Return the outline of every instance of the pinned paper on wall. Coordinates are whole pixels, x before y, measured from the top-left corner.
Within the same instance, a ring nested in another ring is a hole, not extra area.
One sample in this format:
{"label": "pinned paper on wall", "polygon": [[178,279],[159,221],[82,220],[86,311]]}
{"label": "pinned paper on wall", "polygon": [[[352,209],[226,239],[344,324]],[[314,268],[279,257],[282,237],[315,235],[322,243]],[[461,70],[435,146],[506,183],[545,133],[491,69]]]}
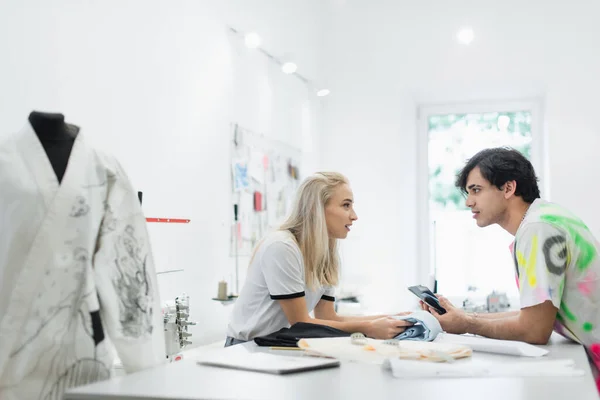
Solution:
{"label": "pinned paper on wall", "polygon": [[267,206],[266,210],[267,222],[270,226],[277,218],[277,206],[276,208],[277,202],[277,193],[273,190],[268,189],[265,195]]}
{"label": "pinned paper on wall", "polygon": [[256,151],[253,151],[250,158],[249,167],[249,175],[256,181],[261,184],[265,183],[266,171],[264,160],[265,156],[264,154]]}
{"label": "pinned paper on wall", "polygon": [[289,160],[287,166],[288,173],[290,177],[294,180],[298,180],[299,178],[299,174],[298,167],[294,165],[293,164],[291,160]]}
{"label": "pinned paper on wall", "polygon": [[277,156],[271,161],[272,167],[272,172],[276,187],[277,186],[282,186],[287,178],[287,166],[285,160],[281,156]]}
{"label": "pinned paper on wall", "polygon": [[242,240],[253,240],[252,228],[253,220],[253,204],[254,200],[252,194],[242,190],[240,197],[239,206],[239,221],[241,225],[241,234]]}
{"label": "pinned paper on wall", "polygon": [[231,231],[231,256],[246,256],[250,255],[254,247],[264,235],[281,224],[290,210],[291,202],[300,180],[300,162],[302,154],[302,150],[282,141],[268,138],[264,135],[254,133],[236,124],[232,124],[231,148],[232,182],[232,203],[237,206],[238,213],[237,226],[232,216],[232,224],[236,226]]}
{"label": "pinned paper on wall", "polygon": [[254,211],[263,211],[265,210],[264,197],[262,193],[258,191],[254,191]]}
{"label": "pinned paper on wall", "polygon": [[250,184],[248,174],[248,164],[246,160],[236,160],[232,162],[233,185],[233,191],[239,191],[248,188]]}
{"label": "pinned paper on wall", "polygon": [[291,196],[288,196],[288,192],[284,190],[281,190],[278,197],[277,202],[277,210],[276,219],[280,219],[285,217],[287,213],[287,210],[291,208]]}
{"label": "pinned paper on wall", "polygon": [[[247,240],[243,240],[242,233],[242,222],[238,222],[232,225],[231,235],[230,254],[234,254],[236,253],[243,255],[249,255],[252,249],[252,245],[251,241]],[[235,248],[237,244],[237,249]]]}

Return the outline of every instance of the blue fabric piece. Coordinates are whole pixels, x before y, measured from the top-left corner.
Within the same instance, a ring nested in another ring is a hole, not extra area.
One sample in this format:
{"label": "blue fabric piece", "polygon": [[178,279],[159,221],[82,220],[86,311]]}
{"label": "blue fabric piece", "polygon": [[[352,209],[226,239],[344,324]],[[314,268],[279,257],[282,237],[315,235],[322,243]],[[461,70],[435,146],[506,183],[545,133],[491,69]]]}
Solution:
{"label": "blue fabric piece", "polygon": [[413,323],[414,325],[408,328],[402,333],[393,338],[399,340],[432,341],[437,337],[437,335],[443,331],[439,322],[433,315],[428,312],[420,310],[407,315],[401,316],[394,316],[395,319],[402,320]]}
{"label": "blue fabric piece", "polygon": [[247,342],[242,340],[227,336],[226,339],[224,347],[228,347],[234,345],[235,345]]}

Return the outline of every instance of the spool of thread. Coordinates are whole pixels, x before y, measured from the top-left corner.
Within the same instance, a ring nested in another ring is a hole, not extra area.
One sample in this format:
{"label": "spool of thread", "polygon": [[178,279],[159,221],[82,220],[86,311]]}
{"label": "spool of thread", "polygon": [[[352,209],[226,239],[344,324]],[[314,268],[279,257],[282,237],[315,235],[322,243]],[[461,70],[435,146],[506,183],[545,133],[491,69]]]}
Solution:
{"label": "spool of thread", "polygon": [[227,295],[227,282],[225,281],[220,281],[218,284],[218,291],[217,298],[221,300],[225,300],[228,298]]}

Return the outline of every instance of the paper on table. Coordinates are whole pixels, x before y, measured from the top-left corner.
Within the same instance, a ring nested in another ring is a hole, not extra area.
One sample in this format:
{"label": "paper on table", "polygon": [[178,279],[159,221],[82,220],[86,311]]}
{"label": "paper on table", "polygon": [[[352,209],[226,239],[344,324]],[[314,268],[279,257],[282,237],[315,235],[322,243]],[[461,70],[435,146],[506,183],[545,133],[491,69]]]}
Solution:
{"label": "paper on table", "polygon": [[404,379],[440,377],[505,377],[509,376],[520,377],[530,377],[553,376],[568,377],[584,375],[584,371],[575,368],[574,361],[569,359],[553,360],[543,360],[527,362],[518,362],[498,363],[479,361],[448,363],[441,363],[421,362],[392,358],[383,363],[383,368],[391,370],[394,377]]}
{"label": "paper on table", "polygon": [[340,337],[338,338],[320,338],[302,339],[298,342],[298,346],[310,354],[334,357],[341,360],[374,364],[382,364],[389,357],[408,359],[436,361],[450,361],[471,356],[472,352],[467,346],[444,343],[393,340],[387,341],[367,338],[363,345],[353,345],[349,337]]}
{"label": "paper on table", "polygon": [[315,357],[308,357],[286,356],[263,353],[251,353],[233,354],[230,352],[214,352],[203,357],[197,361],[198,364],[244,370],[277,374],[284,374],[339,366],[340,362],[335,359],[331,359]]}
{"label": "paper on table", "polygon": [[477,336],[467,335],[458,335],[445,333],[441,333],[437,337],[434,342],[458,344],[469,346],[474,351],[511,355],[530,357],[539,357],[548,354],[548,350],[528,344],[524,342],[492,339]]}

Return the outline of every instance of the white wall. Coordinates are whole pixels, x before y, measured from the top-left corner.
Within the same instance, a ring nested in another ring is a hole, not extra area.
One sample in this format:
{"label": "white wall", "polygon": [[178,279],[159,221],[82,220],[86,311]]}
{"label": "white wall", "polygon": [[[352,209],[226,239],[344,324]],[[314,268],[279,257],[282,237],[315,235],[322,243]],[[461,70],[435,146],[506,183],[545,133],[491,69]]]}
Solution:
{"label": "white wall", "polygon": [[[556,1],[430,1],[415,2],[378,0],[367,2],[340,0],[331,4],[323,61],[323,78],[333,90],[324,108],[322,150],[324,167],[341,170],[350,177],[354,188],[359,221],[344,247],[345,279],[355,283],[363,279],[366,303],[376,305],[388,300],[390,308],[404,308],[412,298],[404,287],[416,280],[417,256],[417,226],[422,223],[416,213],[417,164],[416,147],[417,134],[416,113],[418,105],[485,100],[516,100],[538,98],[544,103],[547,134],[551,199],[568,207],[583,218],[600,237],[600,215],[596,203],[596,183],[600,181],[600,169],[595,167],[600,139],[598,108],[600,58],[600,3],[594,0]],[[461,46],[455,40],[455,33],[464,25],[473,27],[476,37],[470,47]]]}
{"label": "white wall", "polygon": [[[593,167],[600,138],[596,121],[596,97],[600,89],[600,29],[596,23],[600,10],[596,0],[577,0],[570,2],[516,1],[440,1],[277,0],[186,0],[168,3],[140,0],[92,2],[58,0],[54,2],[3,0],[0,11],[0,135],[20,129],[31,109],[63,112],[69,121],[79,125],[94,142],[118,155],[136,186],[145,192],[144,206],[147,216],[192,218],[190,226],[151,226],[159,269],[185,268],[185,273],[160,276],[164,299],[185,291],[191,295],[192,317],[200,322],[192,339],[200,344],[222,338],[230,309],[208,299],[216,294],[216,282],[233,266],[228,254],[230,210],[228,152],[229,123],[235,121],[250,129],[304,148],[307,173],[316,167],[339,170],[350,177],[354,189],[359,220],[343,247],[345,286],[361,286],[367,308],[386,310],[405,308],[413,298],[403,287],[416,280],[417,262],[417,156],[417,105],[477,100],[542,98],[546,109],[552,198],[577,212],[600,235],[600,215],[595,206],[595,183],[600,181],[600,170]],[[226,30],[228,24],[244,31],[255,30],[262,34],[265,47],[275,54],[296,59],[302,73],[327,85],[333,93],[323,100],[324,109],[297,79],[283,75],[261,56],[246,51]],[[477,40],[468,48],[454,42],[455,31],[464,24],[474,27]]]}
{"label": "white wall", "polygon": [[191,339],[197,344],[223,339],[230,309],[209,299],[216,295],[218,280],[229,275],[233,264],[229,254],[229,222],[231,218],[229,146],[230,122],[236,122],[246,128],[304,149],[307,169],[315,166],[318,149],[313,143],[316,133],[318,104],[314,95],[295,77],[284,75],[262,55],[246,50],[241,40],[228,32],[227,25],[243,30],[255,30],[262,35],[265,47],[276,56],[288,55],[297,60],[300,72],[310,77],[317,71],[316,52],[319,30],[318,2],[264,1],[128,1],[83,2],[67,0],[50,1],[2,1],[0,14],[0,133],[5,134],[20,129],[32,109],[65,113],[67,121],[77,124],[94,143],[114,153],[121,161],[136,187],[144,192],[144,209],[147,216],[191,218],[191,225],[150,225],[155,257],[160,270],[184,268],[185,272],[159,276],[163,301],[186,291],[191,296],[191,318],[199,322]]}

